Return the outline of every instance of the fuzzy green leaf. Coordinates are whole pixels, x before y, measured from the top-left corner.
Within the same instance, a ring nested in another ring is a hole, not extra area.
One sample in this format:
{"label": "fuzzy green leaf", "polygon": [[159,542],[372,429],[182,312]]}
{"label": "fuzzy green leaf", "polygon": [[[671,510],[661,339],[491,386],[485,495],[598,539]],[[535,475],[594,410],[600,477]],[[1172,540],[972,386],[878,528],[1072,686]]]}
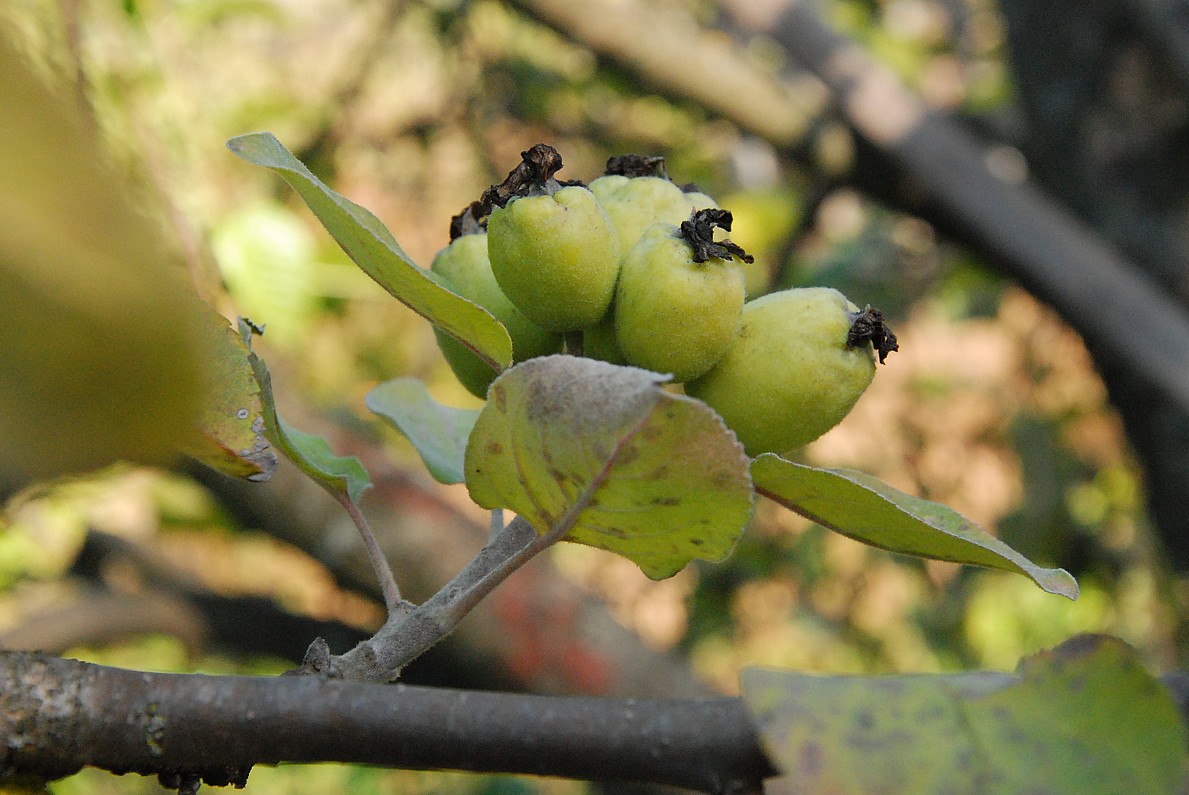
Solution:
{"label": "fuzzy green leaf", "polygon": [[238,325],[241,336],[248,347],[248,358],[260,389],[266,437],[306,474],[340,500],[346,499],[356,504],[363,491],[372,486],[369,476],[358,458],[339,456],[333,453],[327,440],[320,436],[297,429],[285,422],[278,413],[273,395],[269,370],[264,362],[251,348],[252,327],[241,318]]}
{"label": "fuzzy green leaf", "polygon": [[752,490],[743,449],[714,412],[699,401],[670,393],[660,385],[667,378],[648,371],[569,356],[557,355],[532,359],[508,370],[493,383],[466,449],[466,481],[472,497],[480,506],[509,508],[524,518],[542,535],[564,530],[566,540],[606,549],[629,558],[654,580],[673,575],[694,558],[716,561],[727,557],[751,516]]}
{"label": "fuzzy green leaf", "polygon": [[512,362],[512,346],[507,331],[489,312],[456,294],[436,275],[415,265],[390,232],[374,214],[327,187],[285,148],[271,133],[261,132],[232,138],[226,143],[229,149],[245,161],[271,169],[280,174],[301,197],[347,254],[360,268],[392,295],[438,327],[448,332],[499,371]]}
{"label": "fuzzy green leaf", "polygon": [[1183,791],[1186,758],[1185,731],[1169,692],[1141,666],[1135,652],[1116,638],[1083,635],[1022,662],[1017,676],[985,672],[951,675],[823,676],[784,671],[749,669],[741,674],[744,701],[751,711],[764,746],[785,777],[767,781],[765,791],[839,795],[951,792],[1008,795],[1021,792],[1098,794]]}
{"label": "fuzzy green leaf", "polygon": [[948,507],[901,492],[865,473],[841,469],[819,469],[791,462],[773,454],[763,454],[752,461],[751,472],[757,491],[819,524],[863,543],[895,552],[922,557],[988,567],[1024,574],[1047,592],[1076,599],[1079,590],[1076,580],[1065,570],[1040,567],[983,529]]}
{"label": "fuzzy green leaf", "polygon": [[448,484],[459,483],[465,479],[464,458],[467,440],[479,414],[479,410],[454,408],[437,403],[420,380],[409,378],[398,378],[377,385],[365,397],[365,406],[392,425],[406,437],[418,452],[431,475],[439,482]]}

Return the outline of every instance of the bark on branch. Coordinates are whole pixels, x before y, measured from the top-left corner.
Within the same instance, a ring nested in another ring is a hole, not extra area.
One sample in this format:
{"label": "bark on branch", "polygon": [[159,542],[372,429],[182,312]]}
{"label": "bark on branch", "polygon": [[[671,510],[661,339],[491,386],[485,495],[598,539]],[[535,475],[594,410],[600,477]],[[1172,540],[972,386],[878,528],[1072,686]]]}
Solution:
{"label": "bark on branch", "polygon": [[645,781],[714,792],[747,790],[774,772],[761,749],[742,702],[733,698],[648,700],[533,696],[322,680],[308,676],[271,678],[141,673],[45,656],[0,651],[0,733],[6,744],[0,779],[21,774],[49,779],[67,776],[88,765],[112,771],[162,775],[168,780],[199,778],[211,784],[244,784],[252,764],[335,761],[411,769],[442,769],[547,775],[581,779]]}

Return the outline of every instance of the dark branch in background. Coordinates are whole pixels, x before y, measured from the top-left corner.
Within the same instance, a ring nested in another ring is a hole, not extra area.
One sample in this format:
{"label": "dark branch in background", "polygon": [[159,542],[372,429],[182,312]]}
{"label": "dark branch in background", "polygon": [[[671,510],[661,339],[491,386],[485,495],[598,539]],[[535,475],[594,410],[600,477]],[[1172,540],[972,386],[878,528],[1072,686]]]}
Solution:
{"label": "dark branch in background", "polygon": [[568,0],[513,0],[509,3],[601,56],[623,66],[639,75],[645,83],[661,92],[691,100],[760,137],[783,148],[803,143],[815,119],[824,111],[828,97],[820,86],[809,84],[790,86],[759,70],[721,34],[701,28],[695,20],[670,5],[655,7],[650,3],[589,0],[580,4]]}
{"label": "dark branch in background", "polygon": [[[81,646],[100,647],[138,636],[157,634],[176,637],[193,653],[211,652],[240,657],[269,657],[301,663],[310,638],[324,637],[336,648],[347,648],[368,638],[367,632],[337,621],[321,620],[288,612],[270,598],[252,595],[227,595],[213,592],[184,572],[153,555],[150,550],[128,540],[91,529],[68,572],[67,582],[77,585],[70,600],[26,614],[20,623],[0,633],[0,648],[59,654]],[[120,586],[131,576],[136,582],[133,590]]]}
{"label": "dark branch in background", "polygon": [[99,587],[85,586],[78,589],[76,598],[65,605],[31,612],[21,624],[0,633],[0,649],[62,654],[73,648],[103,646],[128,638],[149,634],[167,634],[181,641],[186,648],[191,650],[203,647],[210,638],[209,627],[202,614],[192,605],[174,596],[160,593],[113,593]]}
{"label": "dark branch in background", "polygon": [[10,740],[0,775],[32,775],[51,779],[72,774],[85,765],[120,772],[206,778],[211,783],[237,783],[254,764],[332,761],[411,769],[442,769],[547,775],[581,779],[645,781],[712,792],[743,792],[774,772],[759,745],[743,704],[738,699],[650,700],[531,696],[327,681],[312,677],[237,677],[140,673],[54,658],[0,652],[0,734]]}
{"label": "dark branch in background", "polygon": [[[345,648],[365,640],[368,633],[337,621],[319,620],[285,611],[271,598],[248,595],[233,596],[214,592],[140,546],[120,537],[90,530],[68,573],[104,595],[104,600],[119,600],[153,610],[148,616],[159,620],[134,626],[124,610],[103,611],[109,617],[97,622],[93,613],[99,606],[89,599],[62,612],[61,616],[31,616],[20,629],[0,635],[0,648],[38,650],[57,654],[73,646],[111,641],[113,633],[122,628],[125,635],[152,632],[179,635],[190,645],[199,645],[225,654],[269,656],[300,663],[311,638],[324,637],[336,648]],[[142,594],[107,593],[108,570],[122,570],[126,578],[128,566],[133,568]],[[81,637],[75,629],[80,611],[91,615],[90,634]],[[188,618],[187,623],[178,620],[177,611]],[[98,629],[107,626],[107,635],[97,634]],[[169,605],[176,605],[172,611],[164,611]]]}
{"label": "dark branch in background", "polygon": [[[1050,302],[1094,345],[1128,359],[1153,382],[1163,385],[1189,411],[1189,318],[1144,274],[1032,185],[1005,181],[990,171],[983,147],[952,118],[929,109],[857,46],[832,31],[803,2],[766,3],[767,19],[758,23],[748,3],[723,1],[721,5],[737,14],[737,22],[756,34],[767,34],[825,85],[835,106],[856,133],[863,149],[850,181],[878,197],[936,223],[1016,277],[1046,302]],[[692,82],[673,63],[656,64],[664,47],[602,29],[637,28],[623,23],[623,11],[599,15],[589,3],[579,7],[557,0],[517,0],[516,4],[562,32],[642,73],[653,85],[698,101],[786,151],[810,125],[808,115],[818,108],[793,102],[792,94],[767,88],[770,115],[786,120],[779,127],[756,118],[758,97],[733,102],[706,99],[707,93],[735,97],[748,93],[725,74],[700,75]],[[682,30],[684,51],[700,52],[696,32]],[[763,81],[752,73],[748,79],[758,92]],[[599,24],[604,17],[616,20],[616,26]],[[648,12],[638,7],[630,12],[645,17]]]}
{"label": "dark branch in background", "polygon": [[1183,91],[1189,92],[1189,7],[1178,0],[1131,0],[1122,5],[1132,12],[1142,31],[1158,48],[1168,62],[1172,65],[1177,79]]}
{"label": "dark branch in background", "polygon": [[[1133,0],[1121,3],[1096,0],[1071,6],[1058,0],[1000,0],[1020,125],[1019,144],[1032,174],[1046,189],[1117,245],[1189,311],[1189,234],[1183,221],[1189,206],[1189,117],[1189,28],[1185,24],[1186,4],[1177,0]],[[1189,414],[1177,400],[1158,385],[1136,373],[1130,361],[1092,348],[1094,357],[1145,473],[1148,506],[1176,567],[1189,570],[1189,512],[1184,511],[1184,495],[1189,489]]]}
{"label": "dark branch in background", "polygon": [[[1004,181],[988,167],[985,148],[952,118],[929,109],[859,47],[830,30],[804,3],[786,3],[782,12],[757,31],[771,36],[792,56],[826,84],[838,108],[883,169],[855,167],[854,183],[938,224],[1012,274],[1039,297],[1053,305],[1097,349],[1131,361],[1150,381],[1161,385],[1189,411],[1189,330],[1189,320],[1182,308],[1145,274],[1032,184]],[[890,166],[901,178],[888,182],[869,178]]]}

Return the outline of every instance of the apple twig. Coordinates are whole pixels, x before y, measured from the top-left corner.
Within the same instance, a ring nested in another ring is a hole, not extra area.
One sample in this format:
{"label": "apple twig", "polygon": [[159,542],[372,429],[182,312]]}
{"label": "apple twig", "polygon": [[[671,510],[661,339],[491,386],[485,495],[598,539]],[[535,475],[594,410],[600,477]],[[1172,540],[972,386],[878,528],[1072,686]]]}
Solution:
{"label": "apple twig", "polygon": [[478,603],[513,572],[533,557],[562,538],[570,528],[562,522],[547,535],[540,535],[523,519],[518,517],[494,532],[488,544],[448,583],[429,599],[417,606],[403,600],[392,610],[386,623],[374,636],[341,656],[333,657],[316,642],[300,672],[358,681],[390,681],[396,679],[404,666],[447,636]]}

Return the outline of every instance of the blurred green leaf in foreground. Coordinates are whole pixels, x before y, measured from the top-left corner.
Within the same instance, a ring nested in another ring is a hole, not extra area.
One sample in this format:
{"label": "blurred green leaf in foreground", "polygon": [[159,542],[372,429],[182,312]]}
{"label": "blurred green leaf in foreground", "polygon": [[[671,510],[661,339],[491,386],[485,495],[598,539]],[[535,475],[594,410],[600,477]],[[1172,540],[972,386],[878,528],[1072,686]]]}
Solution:
{"label": "blurred green leaf in foreground", "polygon": [[41,479],[93,469],[119,459],[153,463],[168,459],[191,431],[204,400],[203,359],[195,330],[201,302],[186,288],[178,257],[149,215],[141,211],[129,181],[106,159],[80,106],[55,93],[22,57],[7,29],[0,28],[0,172],[5,175],[0,197],[0,381],[0,494]]}

